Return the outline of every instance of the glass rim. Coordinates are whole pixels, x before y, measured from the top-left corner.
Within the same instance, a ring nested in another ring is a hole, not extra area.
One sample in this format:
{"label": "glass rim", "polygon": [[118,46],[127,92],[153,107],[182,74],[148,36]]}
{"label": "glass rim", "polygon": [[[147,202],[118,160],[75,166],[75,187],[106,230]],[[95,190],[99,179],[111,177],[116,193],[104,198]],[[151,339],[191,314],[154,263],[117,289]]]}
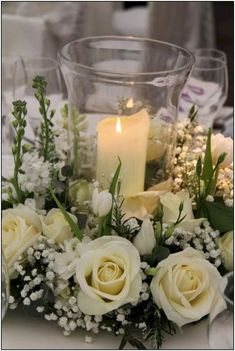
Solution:
{"label": "glass rim", "polygon": [[[58,60],[55,59],[50,57],[44,56],[38,56],[34,55],[36,56],[21,57],[25,66],[24,69],[27,71],[36,71],[34,70],[41,71],[49,71],[53,69],[59,68],[59,64]],[[36,61],[45,62],[49,62],[52,64],[45,67],[27,67],[27,64],[32,63],[34,62],[33,61],[38,62]]]}
{"label": "glass rim", "polygon": [[[110,35],[108,36],[90,36],[79,39],[73,40],[66,44],[58,51],[58,55],[59,59],[65,62],[74,64],[75,66],[97,74],[103,74],[108,75],[115,74],[116,77],[141,77],[146,76],[150,77],[153,76],[155,77],[161,75],[165,75],[171,73],[178,73],[191,68],[195,62],[194,55],[190,51],[179,46],[174,44],[163,41],[142,37],[132,36],[120,36]],[[103,40],[113,40],[145,42],[156,44],[157,43],[166,46],[178,49],[180,51],[185,53],[189,57],[189,62],[181,67],[175,69],[150,72],[134,72],[130,73],[126,72],[111,72],[113,71],[99,69],[79,63],[75,61],[71,60],[65,55],[64,50],[73,44],[77,43],[81,43],[86,41],[97,40]]]}
{"label": "glass rim", "polygon": [[[227,64],[226,61],[222,60],[219,58],[204,56],[198,56],[200,57],[196,58],[194,68],[193,66],[193,71],[197,70],[198,71],[208,71],[219,70],[225,68]],[[220,66],[218,67],[198,67],[196,66],[198,61],[197,60],[211,61],[220,63]]]}
{"label": "glass rim", "polygon": [[192,53],[196,55],[197,51],[209,52],[213,52],[221,54],[221,56],[225,56],[226,58],[226,53],[223,51],[218,49],[212,48],[198,48],[196,49],[195,49],[191,52],[194,52]]}

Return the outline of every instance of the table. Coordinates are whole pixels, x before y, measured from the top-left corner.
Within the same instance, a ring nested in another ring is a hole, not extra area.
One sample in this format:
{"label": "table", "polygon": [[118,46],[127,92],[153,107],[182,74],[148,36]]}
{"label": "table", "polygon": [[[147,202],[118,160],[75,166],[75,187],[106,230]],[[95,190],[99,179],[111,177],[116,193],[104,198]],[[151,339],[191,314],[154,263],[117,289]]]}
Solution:
{"label": "table", "polygon": [[[2,324],[2,349],[10,350],[11,349],[22,349],[26,350],[33,349],[40,349],[45,350],[58,349],[63,350],[67,349],[71,350],[78,349],[118,349],[120,343],[121,337],[117,337],[103,332],[94,336],[94,342],[89,344],[85,342],[85,337],[88,333],[79,329],[69,336],[67,337],[63,336],[61,328],[57,326],[56,322],[50,322],[27,315],[21,315],[18,310],[10,311],[7,312]],[[209,348],[207,336],[207,326],[208,320],[205,319],[194,325],[190,325],[183,327],[183,333],[179,333],[174,336],[167,335],[165,342],[163,345],[163,349],[200,349],[204,350]],[[129,344],[127,349],[134,349]]]}

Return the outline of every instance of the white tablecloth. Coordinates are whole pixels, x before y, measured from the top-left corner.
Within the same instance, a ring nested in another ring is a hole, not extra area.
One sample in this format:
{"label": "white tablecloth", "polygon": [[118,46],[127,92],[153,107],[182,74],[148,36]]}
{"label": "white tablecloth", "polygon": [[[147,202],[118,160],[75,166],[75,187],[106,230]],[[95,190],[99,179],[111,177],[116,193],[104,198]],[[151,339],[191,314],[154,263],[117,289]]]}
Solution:
{"label": "white tablecloth", "polygon": [[[44,350],[57,349],[61,350],[66,349],[118,349],[122,337],[117,337],[103,332],[93,337],[94,341],[90,344],[85,342],[85,337],[89,333],[79,329],[69,336],[67,337],[63,336],[61,328],[57,326],[56,322],[51,322],[26,315],[22,315],[16,310],[14,311],[8,311],[2,323],[2,349],[40,349]],[[207,336],[207,318],[194,325],[186,326],[183,329],[183,334],[179,333],[174,336],[166,335],[165,343],[163,345],[163,349],[209,349],[209,346]],[[134,349],[129,344],[127,349]]]}

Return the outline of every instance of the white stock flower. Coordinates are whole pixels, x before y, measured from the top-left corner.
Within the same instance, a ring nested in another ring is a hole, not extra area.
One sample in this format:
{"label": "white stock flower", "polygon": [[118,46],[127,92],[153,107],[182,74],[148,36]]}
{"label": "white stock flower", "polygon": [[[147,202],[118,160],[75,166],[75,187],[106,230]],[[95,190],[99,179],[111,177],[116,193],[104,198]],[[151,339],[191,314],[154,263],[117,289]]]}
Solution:
{"label": "white stock flower", "polygon": [[48,188],[50,179],[49,174],[49,161],[44,161],[43,157],[38,156],[37,152],[32,153],[26,153],[23,158],[22,170],[26,173],[22,174],[19,174],[19,182],[23,191],[33,192],[40,193],[46,193]]}
{"label": "white stock flower", "polygon": [[224,266],[228,271],[232,271],[233,269],[233,231],[230,231],[228,232],[218,239],[218,246],[222,251],[224,258]]}
{"label": "white stock flower", "polygon": [[93,192],[92,199],[92,208],[95,215],[98,215],[98,217],[102,217],[108,214],[111,209],[112,205],[112,195],[106,190],[100,192],[99,193],[97,188],[95,188]]}
{"label": "white stock flower", "polygon": [[192,208],[192,202],[187,191],[183,190],[175,194],[169,192],[164,194],[160,196],[160,201],[163,206],[163,223],[175,223],[179,215],[179,206],[183,201],[183,209],[181,213],[181,218],[185,216],[184,220],[177,226],[191,232],[192,232],[194,228],[199,227],[202,222],[203,218],[198,219],[194,219]]}
{"label": "white stock flower", "polygon": [[77,262],[80,256],[78,250],[78,246],[81,242],[76,238],[72,238],[71,240],[65,241],[64,246],[64,252],[60,253],[56,252],[54,255],[55,260],[54,263],[54,271],[60,275],[62,279],[67,280],[73,276],[74,274],[75,276],[76,270]]}
{"label": "white stock flower", "polygon": [[[60,209],[55,209],[55,208],[50,210],[46,216],[41,216],[42,226],[43,233],[47,238],[52,239],[57,243],[63,243],[64,241],[69,239],[73,237],[73,235],[70,226],[64,216]],[[73,215],[72,214],[67,212],[73,220],[77,223],[77,218]]]}
{"label": "white stock flower", "polygon": [[145,219],[142,224],[139,232],[134,239],[133,243],[134,245],[138,250],[141,256],[142,255],[148,255],[152,253],[152,251],[156,244],[156,239],[154,233],[153,225],[151,221],[149,219]]}
{"label": "white stock flower", "polygon": [[80,253],[81,257],[78,261],[77,265],[76,276],[81,289],[78,294],[78,305],[83,313],[91,315],[102,315],[116,309],[122,305],[131,302],[137,301],[141,290],[140,257],[138,251],[128,240],[121,237],[111,236],[104,236],[95,240],[84,246]]}
{"label": "white stock flower", "polygon": [[217,269],[207,260],[203,256],[203,254],[192,248],[188,248],[178,253],[172,254],[158,264],[156,273],[152,280],[150,287],[153,297],[154,302],[164,311],[168,319],[174,322],[180,327],[186,324],[200,320],[203,316],[210,314],[211,320],[226,307],[225,303],[218,290],[219,285],[222,279]]}
{"label": "white stock flower", "polygon": [[213,135],[211,137],[211,147],[213,164],[215,165],[219,157],[222,153],[226,153],[227,154],[225,159],[220,165],[220,167],[224,168],[230,165],[233,161],[233,142],[232,138],[228,137],[224,137],[222,134],[218,133],[219,134]]}
{"label": "white stock flower", "polygon": [[42,228],[40,219],[38,215],[30,208],[21,204],[16,207],[12,209],[7,209],[2,212],[2,241],[3,249],[5,256],[10,276],[14,271],[13,265],[17,260],[36,240],[41,233]]}

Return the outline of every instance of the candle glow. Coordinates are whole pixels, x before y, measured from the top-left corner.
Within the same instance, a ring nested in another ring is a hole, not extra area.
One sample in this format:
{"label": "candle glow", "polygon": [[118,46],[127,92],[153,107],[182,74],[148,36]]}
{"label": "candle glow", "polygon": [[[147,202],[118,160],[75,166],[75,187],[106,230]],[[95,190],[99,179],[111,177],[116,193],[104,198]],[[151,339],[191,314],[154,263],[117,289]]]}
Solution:
{"label": "candle glow", "polygon": [[127,197],[142,191],[144,190],[145,172],[147,148],[148,136],[150,123],[150,119],[147,111],[143,109],[137,113],[129,116],[110,116],[100,121],[97,127],[97,157],[96,178],[103,189],[108,189],[118,164],[118,159],[120,159],[122,164],[120,173],[121,187],[121,192],[123,196]]}

